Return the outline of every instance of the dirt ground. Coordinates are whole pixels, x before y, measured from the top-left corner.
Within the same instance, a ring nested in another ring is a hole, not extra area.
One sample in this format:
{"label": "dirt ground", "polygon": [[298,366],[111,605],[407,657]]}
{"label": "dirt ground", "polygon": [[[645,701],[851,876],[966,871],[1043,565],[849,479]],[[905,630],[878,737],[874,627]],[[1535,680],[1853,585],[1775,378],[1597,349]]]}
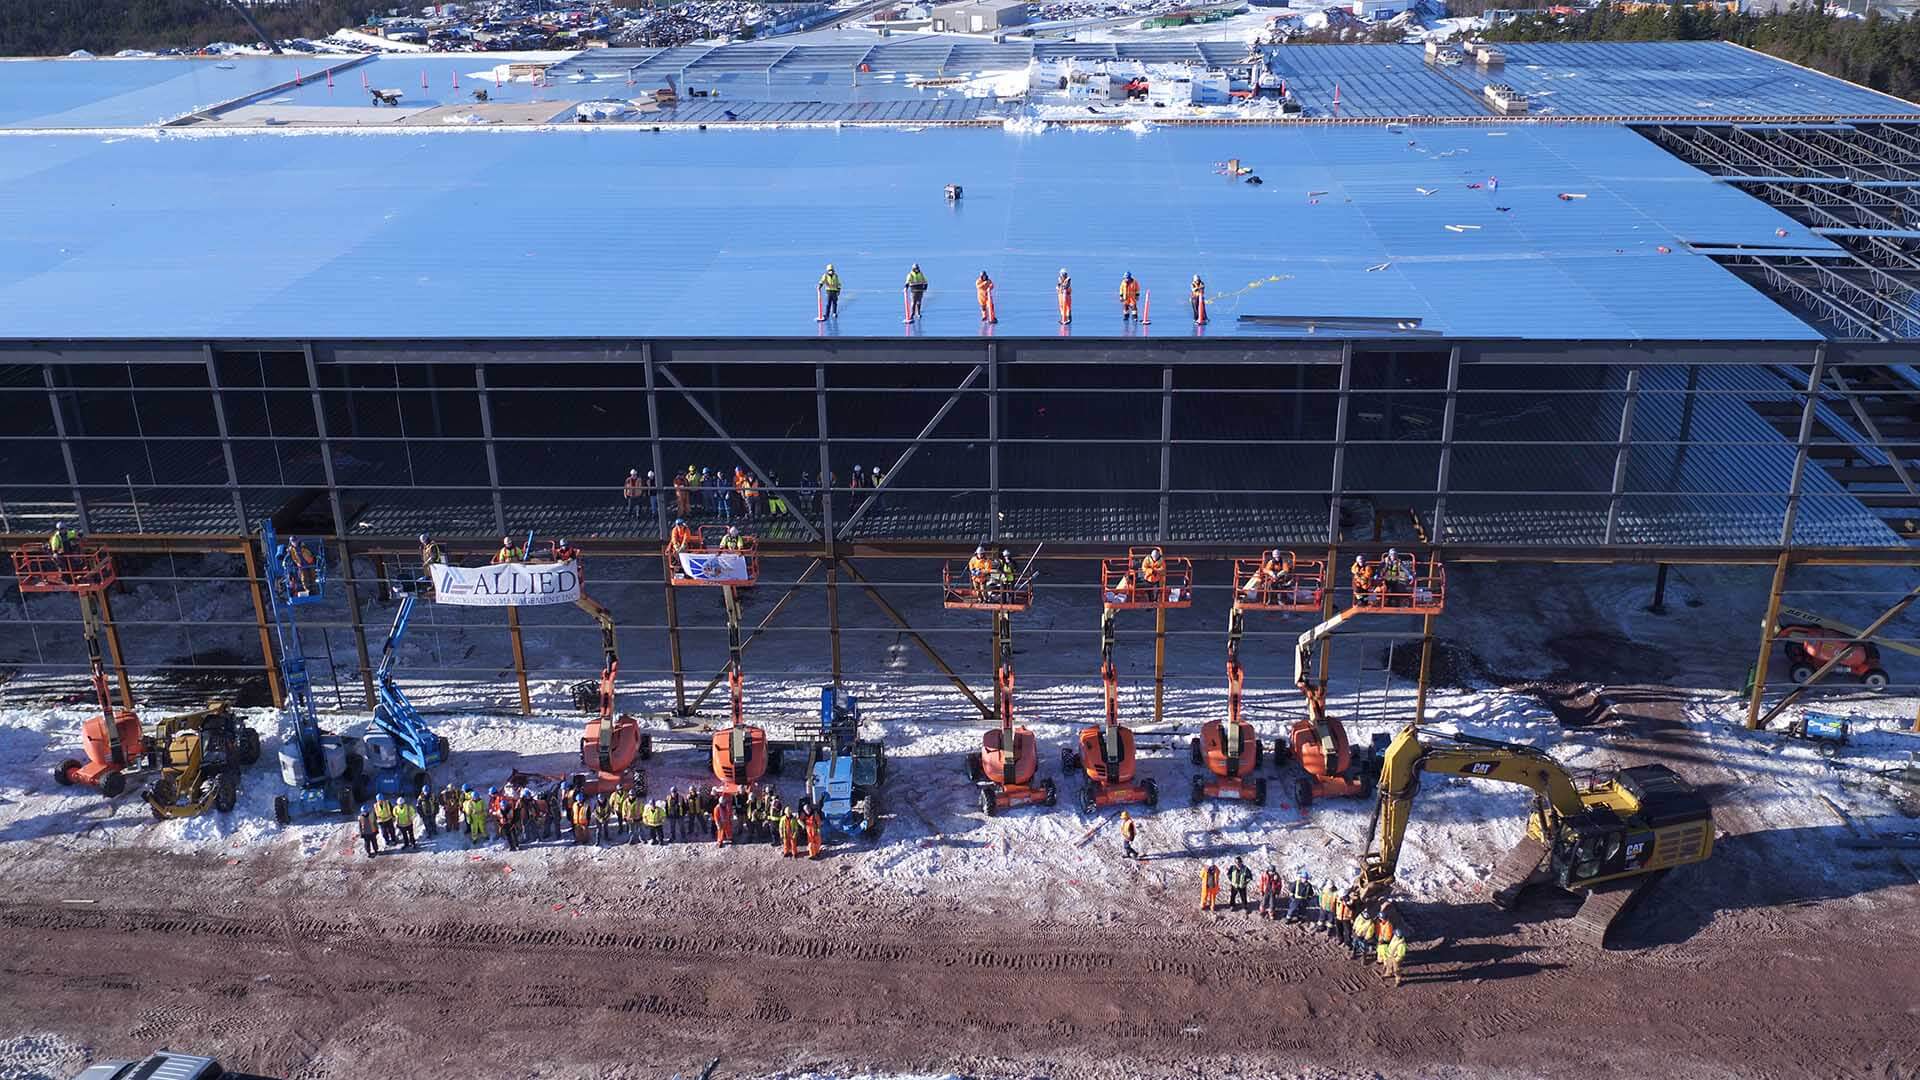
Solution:
{"label": "dirt ground", "polygon": [[[1591,952],[1566,931],[1573,898],[1538,889],[1512,914],[1472,896],[1406,907],[1415,942],[1406,986],[1393,989],[1311,932],[1238,914],[1198,915],[1188,894],[1136,869],[1138,887],[1064,912],[1049,896],[1062,882],[939,882],[902,887],[860,878],[844,861],[786,862],[769,846],[715,854],[694,875],[663,879],[620,852],[545,847],[513,854],[487,848],[428,886],[402,881],[387,868],[404,854],[370,861],[353,854],[345,825],[321,872],[282,845],[229,858],[122,850],[72,859],[57,840],[13,847],[0,915],[0,1035],[64,1036],[66,1049],[0,1076],[65,1076],[88,1055],[139,1054],[161,1044],[217,1053],[228,1065],[278,1077],[691,1077],[717,1057],[715,1076],[863,1072],[1107,1078],[1145,1076],[1416,1077],[1421,1076],[1920,1077],[1920,1045],[1912,1037],[1920,888],[1896,851],[1833,853],[1829,830],[1773,829],[1735,812],[1723,815],[1715,858],[1674,872],[1617,923],[1609,951]],[[1666,703],[1615,693],[1624,731],[1657,742]],[[1190,847],[1148,854],[1174,860],[1210,854]]]}

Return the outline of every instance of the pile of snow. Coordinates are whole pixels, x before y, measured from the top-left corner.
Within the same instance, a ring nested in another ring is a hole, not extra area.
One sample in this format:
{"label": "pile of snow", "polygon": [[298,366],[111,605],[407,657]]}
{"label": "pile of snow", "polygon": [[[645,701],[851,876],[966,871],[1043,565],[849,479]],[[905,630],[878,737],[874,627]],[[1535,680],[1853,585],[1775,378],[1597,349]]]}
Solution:
{"label": "pile of snow", "polygon": [[96,58],[95,54],[83,49],[77,49],[65,55],[67,59],[91,59]]}
{"label": "pile of snow", "polygon": [[1020,136],[1036,136],[1044,133],[1047,128],[1047,124],[1036,116],[1030,115],[1023,115],[1006,119],[1003,123],[1003,130],[1008,134]]}
{"label": "pile of snow", "polygon": [[627,119],[636,115],[636,110],[631,102],[616,99],[581,102],[575,108],[576,115],[589,121],[615,121]]}

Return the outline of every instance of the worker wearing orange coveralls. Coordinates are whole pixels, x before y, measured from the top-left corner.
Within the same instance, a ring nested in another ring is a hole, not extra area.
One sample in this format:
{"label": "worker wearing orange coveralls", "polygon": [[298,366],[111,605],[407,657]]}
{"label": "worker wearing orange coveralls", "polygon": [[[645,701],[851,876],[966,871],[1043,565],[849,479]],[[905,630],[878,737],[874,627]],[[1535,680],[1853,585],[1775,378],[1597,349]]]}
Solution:
{"label": "worker wearing orange coveralls", "polygon": [[1161,588],[1165,580],[1165,561],[1160,549],[1156,548],[1141,559],[1138,584],[1145,600],[1149,602],[1157,602],[1162,599]]}
{"label": "worker wearing orange coveralls", "polygon": [[995,287],[993,282],[984,269],[976,280],[976,294],[981,313],[981,319],[985,322],[997,322],[993,308],[992,295]]}
{"label": "worker wearing orange coveralls", "polygon": [[731,843],[733,838],[733,801],[730,795],[720,795],[714,804],[711,815],[715,830],[716,847]]}
{"label": "worker wearing orange coveralls", "polygon": [[807,859],[817,859],[822,849],[822,835],[823,823],[818,807],[812,807],[805,817],[805,824],[808,848]]}
{"label": "worker wearing orange coveralls", "polygon": [[1210,863],[1203,869],[1202,876],[1200,911],[1212,911],[1216,909],[1217,898],[1220,886],[1221,871],[1218,865]]}
{"label": "worker wearing orange coveralls", "polygon": [[1119,296],[1122,304],[1123,320],[1139,319],[1140,283],[1128,271],[1123,277],[1119,290]]}

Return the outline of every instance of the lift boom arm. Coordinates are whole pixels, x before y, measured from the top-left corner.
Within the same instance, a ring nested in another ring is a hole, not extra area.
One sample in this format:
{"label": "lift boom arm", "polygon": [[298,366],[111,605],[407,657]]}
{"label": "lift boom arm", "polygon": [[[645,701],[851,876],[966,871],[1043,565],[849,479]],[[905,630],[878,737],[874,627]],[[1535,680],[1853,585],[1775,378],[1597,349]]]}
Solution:
{"label": "lift boom arm", "polygon": [[394,739],[403,758],[420,770],[427,770],[445,761],[445,743],[430,727],[392,680],[392,673],[397,661],[399,644],[404,638],[414,606],[421,590],[431,588],[430,578],[421,577],[402,588],[402,599],[393,624],[382,647],[381,655],[375,671],[377,703],[374,716],[375,724]]}
{"label": "lift boom arm", "polygon": [[616,701],[616,683],[619,664],[615,624],[610,612],[601,604],[582,592],[575,602],[577,606],[595,619],[601,630],[604,662],[598,689],[598,752],[602,769],[610,769],[614,742],[614,726],[617,712]]}
{"label": "lift boom arm", "polygon": [[997,609],[994,613],[995,650],[998,660],[995,676],[996,698],[996,710],[999,716],[1002,734],[1002,747],[1009,748],[1014,747],[1014,691],[1015,679],[1011,637],[1011,612]]}

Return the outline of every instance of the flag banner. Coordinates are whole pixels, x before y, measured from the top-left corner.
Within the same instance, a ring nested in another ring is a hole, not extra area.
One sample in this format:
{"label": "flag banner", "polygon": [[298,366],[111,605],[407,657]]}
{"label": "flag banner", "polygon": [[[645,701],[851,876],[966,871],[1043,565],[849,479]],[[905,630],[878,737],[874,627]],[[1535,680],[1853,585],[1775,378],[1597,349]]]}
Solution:
{"label": "flag banner", "polygon": [[581,576],[575,560],[556,563],[507,563],[478,567],[463,567],[446,564],[433,564],[431,570],[436,602],[449,605],[487,607],[536,606],[575,603],[581,595]]}
{"label": "flag banner", "polygon": [[731,581],[746,582],[749,576],[745,556],[736,552],[701,552],[681,551],[679,555],[683,575],[689,580],[723,583]]}

